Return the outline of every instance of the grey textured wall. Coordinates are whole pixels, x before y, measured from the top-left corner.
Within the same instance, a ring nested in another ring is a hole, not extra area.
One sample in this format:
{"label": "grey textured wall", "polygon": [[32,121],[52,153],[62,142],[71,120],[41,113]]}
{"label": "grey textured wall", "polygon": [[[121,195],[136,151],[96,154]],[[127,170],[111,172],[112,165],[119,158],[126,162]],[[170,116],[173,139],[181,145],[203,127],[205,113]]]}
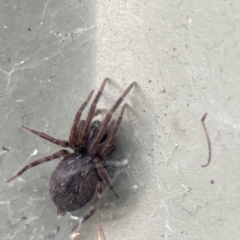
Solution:
{"label": "grey textured wall", "polygon": [[[122,91],[134,80],[138,83],[126,100],[131,107],[127,111],[119,133],[118,150],[112,160],[129,160],[129,166],[120,170],[121,174],[115,181],[116,187],[121,197],[119,201],[110,194],[105,193],[97,213],[81,229],[82,239],[97,239],[96,226],[102,226],[107,240],[200,239],[239,239],[239,206],[240,116],[239,19],[240,5],[239,1],[115,1],[81,1],[48,1],[36,4],[33,0],[22,3],[1,1],[0,17],[1,21],[0,36],[1,50],[0,64],[1,146],[10,149],[0,151],[1,166],[0,203],[0,212],[3,217],[0,229],[2,239],[68,239],[72,228],[70,216],[67,215],[59,219],[48,192],[48,183],[50,175],[58,160],[40,166],[30,170],[19,179],[9,185],[5,183],[10,176],[30,161],[53,153],[57,147],[20,129],[20,124],[26,124],[60,138],[67,138],[74,114],[91,89],[98,88],[104,78],[109,77],[115,81],[108,84],[100,105],[107,109]],[[200,120],[205,112],[208,112],[206,123],[212,143],[212,161],[206,169],[200,165],[207,162],[208,152],[206,138]]]}

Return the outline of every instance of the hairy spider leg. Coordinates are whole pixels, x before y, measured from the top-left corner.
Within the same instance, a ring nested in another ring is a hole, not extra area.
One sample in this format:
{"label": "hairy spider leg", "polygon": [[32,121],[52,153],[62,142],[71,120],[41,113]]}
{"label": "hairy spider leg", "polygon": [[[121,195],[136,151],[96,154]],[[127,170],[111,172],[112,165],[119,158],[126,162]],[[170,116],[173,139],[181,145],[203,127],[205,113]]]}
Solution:
{"label": "hairy spider leg", "polygon": [[126,102],[122,107],[120,114],[115,125],[112,127],[110,132],[109,133],[106,143],[105,142],[100,152],[100,156],[106,156],[112,152],[113,151],[112,148],[116,146],[113,146],[113,142],[115,137],[115,135],[117,132],[121,123],[125,110],[127,106]]}
{"label": "hairy spider leg", "polygon": [[[84,132],[86,121],[87,120],[81,120],[79,124],[78,123],[77,133],[78,131],[77,138],[77,143],[80,143],[81,140]],[[100,114],[103,114],[101,113],[105,110],[101,109],[97,109],[94,114],[94,117]],[[80,144],[79,144],[79,146],[84,146]]]}
{"label": "hairy spider leg", "polygon": [[69,142],[67,141],[56,139],[52,137],[51,136],[44,133],[36,130],[24,125],[22,125],[22,129],[23,128],[33,133],[34,134],[38,135],[40,137],[49,141],[62,147],[69,147]]}
{"label": "hairy spider leg", "polygon": [[82,137],[80,145],[83,146],[85,146],[88,138],[88,130],[94,116],[95,112],[96,106],[102,94],[104,88],[106,84],[109,79],[107,78],[105,78],[95,98],[92,103],[87,117],[86,122],[84,129],[83,137]]}
{"label": "hairy spider leg", "polygon": [[99,142],[100,142],[104,134],[105,129],[111,118],[113,114],[118,107],[124,99],[125,96],[129,93],[133,86],[134,86],[135,82],[129,85],[129,86],[120,97],[113,106],[106,116],[102,123],[99,131],[96,137],[93,141],[91,145],[90,146],[89,151],[91,154],[95,154],[97,151]]}
{"label": "hairy spider leg", "polygon": [[118,199],[119,197],[119,196],[115,190],[114,189],[111,183],[110,178],[105,168],[102,163],[100,158],[97,155],[95,158],[94,156],[93,162],[94,160],[95,167],[103,182],[108,185],[109,189],[111,189],[114,194]]}
{"label": "hairy spider leg", "polygon": [[[116,147],[115,145],[111,145],[111,151],[109,147],[109,151],[108,154],[104,155],[102,155],[101,151],[103,150],[101,149],[105,149],[105,145],[108,143],[108,139],[110,135],[111,137],[111,133],[116,124],[116,120],[114,118],[107,126],[105,132],[103,136],[102,143],[101,141],[98,145],[97,152],[99,152],[99,156],[102,156],[102,157],[106,156],[114,151],[115,151]],[[112,143],[114,142],[114,138],[112,142]],[[105,134],[106,138],[104,136]]]}
{"label": "hairy spider leg", "polygon": [[77,143],[77,133],[78,135],[77,129],[82,112],[85,108],[90,100],[93,94],[94,90],[92,90],[85,101],[83,103],[80,107],[75,116],[75,117],[71,130],[69,138],[70,143],[71,147],[72,148],[74,149],[76,147]]}
{"label": "hairy spider leg", "polygon": [[[77,128],[77,143],[79,143],[82,137],[84,129],[84,125],[85,127],[86,121],[84,120],[80,120],[80,121]],[[80,145],[81,144],[77,145],[80,146]]]}
{"label": "hairy spider leg", "polygon": [[31,162],[23,168],[15,175],[6,181],[9,182],[15,179],[21,175],[26,171],[31,168],[43,163],[50,161],[57,158],[64,157],[70,154],[70,152],[66,150],[61,150],[57,152],[52,155],[36,160]]}
{"label": "hairy spider leg", "polygon": [[96,209],[96,207],[97,203],[102,196],[103,186],[104,185],[102,181],[100,181],[97,183],[96,190],[97,192],[91,206],[92,208],[89,213],[86,214],[83,218],[83,219],[82,223],[86,221],[88,219],[95,213]]}
{"label": "hairy spider leg", "polygon": [[109,135],[111,132],[116,123],[116,121],[114,118],[113,121],[112,119],[110,123],[107,127],[106,133],[107,135],[107,140],[109,136]]}

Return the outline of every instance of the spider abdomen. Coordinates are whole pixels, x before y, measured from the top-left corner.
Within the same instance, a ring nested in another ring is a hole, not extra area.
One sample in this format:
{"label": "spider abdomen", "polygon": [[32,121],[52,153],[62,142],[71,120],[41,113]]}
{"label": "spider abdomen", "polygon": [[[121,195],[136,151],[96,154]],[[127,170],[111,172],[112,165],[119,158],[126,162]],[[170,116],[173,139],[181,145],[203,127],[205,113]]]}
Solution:
{"label": "spider abdomen", "polygon": [[60,163],[59,163],[54,171],[51,176],[50,185],[49,191],[52,199],[58,210],[58,213],[63,214],[69,211],[73,211],[78,209],[85,205],[91,199],[95,192],[98,179],[91,159],[88,154],[84,153],[78,154],[74,153],[64,158]]}

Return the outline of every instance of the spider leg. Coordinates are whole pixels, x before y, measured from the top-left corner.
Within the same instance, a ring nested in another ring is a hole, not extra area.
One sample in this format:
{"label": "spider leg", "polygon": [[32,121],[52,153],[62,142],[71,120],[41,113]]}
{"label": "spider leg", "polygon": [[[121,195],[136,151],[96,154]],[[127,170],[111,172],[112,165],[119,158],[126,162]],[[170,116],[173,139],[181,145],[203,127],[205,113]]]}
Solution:
{"label": "spider leg", "polygon": [[115,190],[114,189],[111,183],[110,178],[105,168],[101,162],[101,161],[99,157],[96,157],[92,160],[94,160],[95,167],[97,171],[103,182],[107,184],[109,188],[110,189],[111,189],[114,194],[118,199],[119,197],[119,196]]}
{"label": "spider leg", "polygon": [[78,123],[77,134],[77,142],[78,144],[81,139],[83,134],[84,127],[86,123],[86,121],[85,120],[81,120],[79,124]]}
{"label": "spider leg", "polygon": [[115,150],[115,146],[113,144],[116,132],[117,132],[121,123],[123,115],[124,115],[125,110],[127,106],[127,104],[125,103],[122,108],[120,114],[116,123],[111,129],[111,130],[108,135],[107,141],[104,144],[100,150],[99,156],[106,156],[112,152],[113,150],[113,146]]}
{"label": "spider leg", "polygon": [[88,219],[94,214],[96,210],[96,206],[98,201],[102,196],[101,193],[102,195],[103,186],[103,182],[101,181],[100,180],[97,184],[97,193],[92,203],[92,207],[91,205],[92,208],[89,213],[86,214],[83,218],[82,224],[84,222]]}
{"label": "spider leg", "polygon": [[[105,134],[107,135],[107,139],[108,137],[116,123],[116,121],[114,118],[113,121],[112,119],[110,123],[106,128]],[[104,145],[106,141],[104,141],[103,143]],[[101,145],[100,143],[99,145]]]}
{"label": "spider leg", "polygon": [[118,107],[121,103],[126,95],[129,93],[133,86],[134,86],[135,82],[129,85],[129,86],[120,97],[112,107],[108,114],[106,116],[102,123],[101,127],[96,137],[93,141],[91,145],[90,146],[89,151],[91,154],[95,154],[97,151],[97,147],[102,138],[104,134],[105,129],[113,114]]}
{"label": "spider leg", "polygon": [[[108,142],[108,139],[111,134],[111,133],[113,129],[116,124],[116,120],[114,119],[112,120],[111,120],[110,124],[107,125],[105,133],[103,136],[102,140],[100,142],[97,147],[97,151],[101,157],[102,156],[104,155],[101,155],[102,148],[103,149],[107,148],[105,147]],[[107,156],[111,152],[115,151],[116,146],[112,144],[110,148],[109,146],[109,150],[108,154],[107,154],[103,156]],[[113,138],[112,143],[114,140]],[[111,147],[111,151],[110,149]]]}
{"label": "spider leg", "polygon": [[34,134],[38,135],[38,136],[47,140],[62,147],[69,147],[69,142],[67,141],[56,139],[52,137],[51,136],[44,133],[36,130],[24,125],[22,125],[23,128],[33,133]]}
{"label": "spider leg", "polygon": [[[81,141],[83,134],[85,128],[86,120],[81,120],[79,124],[78,123],[77,134],[77,143],[79,143]],[[94,117],[100,114],[102,114],[103,110],[104,109],[97,109],[94,114]],[[80,143],[79,145],[81,145]]]}
{"label": "spider leg", "polygon": [[6,181],[9,182],[15,179],[24,173],[24,172],[33,167],[43,163],[46,162],[50,161],[57,158],[64,157],[70,154],[70,152],[66,150],[61,150],[57,152],[52,155],[36,160],[31,162],[23,168],[15,175]]}
{"label": "spider leg", "polygon": [[80,145],[85,146],[87,141],[88,135],[88,130],[93,118],[95,114],[95,111],[97,103],[99,100],[102,94],[104,88],[108,80],[108,78],[105,78],[95,98],[92,103],[86,120],[86,124],[84,130],[84,132]]}
{"label": "spider leg", "polygon": [[102,154],[106,154],[101,156],[106,156],[110,154],[116,150],[116,146],[114,145],[110,145],[107,147],[103,146],[105,147],[100,151],[104,153]]}
{"label": "spider leg", "polygon": [[78,111],[75,116],[75,117],[71,130],[69,138],[70,142],[73,148],[76,144],[77,136],[77,130],[80,118],[81,118],[82,111],[84,110],[91,98],[93,94],[94,90],[92,90],[85,101],[83,103],[80,107]]}

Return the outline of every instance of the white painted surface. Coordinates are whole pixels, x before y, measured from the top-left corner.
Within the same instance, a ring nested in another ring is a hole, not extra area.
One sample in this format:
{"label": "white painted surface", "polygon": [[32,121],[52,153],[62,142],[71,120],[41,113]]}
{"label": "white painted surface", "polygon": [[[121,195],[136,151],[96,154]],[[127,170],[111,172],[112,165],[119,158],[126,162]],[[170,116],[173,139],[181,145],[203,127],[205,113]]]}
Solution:
{"label": "white painted surface", "polygon": [[[240,106],[239,31],[239,2],[235,1],[140,1],[114,1],[93,2],[77,1],[61,3],[46,2],[40,6],[28,4],[22,5],[4,3],[1,13],[2,25],[1,31],[3,51],[0,63],[0,71],[2,95],[0,108],[2,119],[1,129],[2,145],[10,149],[9,153],[2,150],[1,159],[0,211],[5,220],[0,229],[3,239],[44,239],[55,234],[55,239],[67,239],[70,235],[71,227],[68,215],[58,220],[55,208],[48,193],[48,181],[52,170],[58,162],[53,162],[30,171],[19,180],[9,185],[4,181],[34,157],[29,156],[37,149],[38,154],[34,159],[54,152],[58,148],[26,132],[19,131],[19,126],[24,123],[60,138],[66,138],[76,110],[91,89],[99,86],[104,77],[110,77],[116,82],[108,84],[101,103],[103,107],[108,107],[132,81],[138,82],[138,86],[130,94],[126,100],[133,109],[128,110],[119,134],[119,149],[115,157],[129,160],[130,167],[123,176],[115,181],[122,197],[118,202],[111,197],[103,199],[102,206],[95,216],[82,228],[82,239],[97,239],[96,225],[100,224],[105,232],[106,240],[205,239],[239,239],[239,207]],[[206,169],[201,167],[207,160],[207,144],[200,120],[205,112],[209,112],[206,123],[212,142],[212,161]],[[60,229],[56,235],[58,225]]]}

